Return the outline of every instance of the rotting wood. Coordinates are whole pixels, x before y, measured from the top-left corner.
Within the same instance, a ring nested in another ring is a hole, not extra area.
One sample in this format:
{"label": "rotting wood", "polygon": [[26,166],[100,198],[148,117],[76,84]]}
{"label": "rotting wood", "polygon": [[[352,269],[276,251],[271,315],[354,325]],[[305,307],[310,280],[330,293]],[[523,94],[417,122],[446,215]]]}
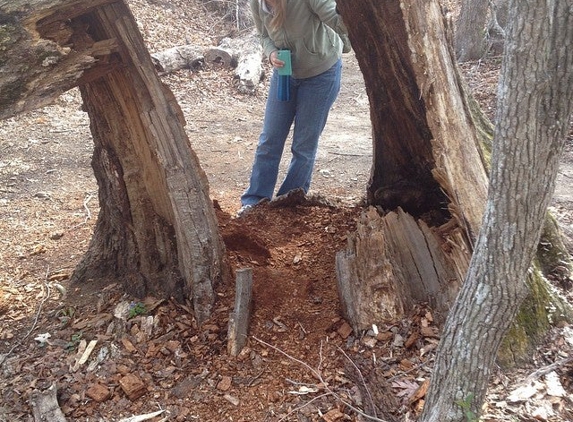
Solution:
{"label": "rotting wood", "polygon": [[[373,324],[379,324],[401,318],[416,302],[427,302],[435,311],[437,321],[443,321],[457,291],[452,284],[458,280],[457,271],[466,267],[469,261],[469,254],[436,255],[435,251],[442,249],[443,240],[438,231],[430,228],[422,220],[417,220],[399,208],[382,217],[374,207],[370,207],[361,216],[355,233],[349,235],[347,248],[336,255],[336,266],[339,295],[344,316],[352,327],[357,332],[367,329]],[[449,233],[450,237],[455,238],[455,233]]]}
{"label": "rotting wood", "polygon": [[205,59],[204,54],[199,47],[188,45],[178,46],[159,52],[153,53],[151,54],[152,60],[157,71],[163,73],[169,73],[184,69],[199,69],[203,64]]}
{"label": "rotting wood", "polygon": [[229,354],[236,357],[242,350],[246,343],[248,331],[251,308],[252,288],[253,281],[252,270],[250,267],[237,270],[236,277],[236,289],[234,310],[231,314],[229,319],[228,338],[228,342],[227,349]]}
{"label": "rotting wood", "polygon": [[55,383],[50,386],[50,387],[43,391],[35,390],[31,393],[30,399],[34,420],[37,422],[67,422],[64,414],[60,408],[57,399],[57,388]]}
{"label": "rotting wood", "polygon": [[[337,5],[346,22],[362,21],[362,25],[349,25],[348,30],[358,62],[364,75],[365,85],[371,105],[371,119],[373,127],[373,164],[367,194],[368,204],[377,206],[388,223],[380,225],[386,255],[380,256],[361,248],[353,252],[350,243],[346,268],[353,269],[360,261],[366,268],[354,274],[366,273],[388,260],[398,268],[388,274],[399,274],[396,290],[404,289],[401,283],[409,284],[408,292],[416,294],[416,300],[444,307],[436,310],[437,319],[442,321],[448,304],[462,284],[482,221],[488,190],[488,152],[484,140],[491,136],[491,126],[477,109],[475,101],[467,94],[466,87],[459,73],[451,46],[452,31],[445,23],[438,1],[429,1],[414,7],[401,0],[356,2],[349,0],[338,0]],[[522,309],[523,313],[510,336],[510,356],[525,357],[533,345],[558,318],[565,314],[561,298],[551,292],[551,287],[538,271],[534,271],[537,286],[533,289],[547,294],[528,297]],[[404,220],[396,227],[387,215],[399,207],[413,217],[411,224]],[[421,274],[442,274],[439,284],[420,285]],[[417,224],[421,233],[413,238],[414,244],[406,242]],[[390,246],[397,240],[406,248],[402,250]],[[420,294],[438,292],[438,296],[422,298]],[[377,41],[374,55],[369,39]],[[359,236],[356,245],[366,241]],[[368,287],[359,286],[364,293]],[[532,316],[533,309],[541,311]],[[365,256],[353,257],[357,253]],[[353,283],[360,284],[358,278]]]}
{"label": "rotting wood", "polygon": [[371,207],[363,213],[357,225],[356,232],[349,236],[347,248],[336,255],[336,265],[338,289],[343,315],[357,334],[368,328],[374,323],[395,319],[404,313],[405,300],[409,300],[407,296],[398,290],[403,285],[393,282],[398,278],[400,269],[387,259],[388,255],[386,249],[387,242],[382,231],[383,221],[378,215],[376,209]]}
{"label": "rotting wood", "polygon": [[240,38],[224,38],[218,46],[203,48],[192,45],[177,46],[151,55],[156,70],[161,73],[169,73],[184,69],[190,69],[195,70],[200,68],[204,65],[217,65],[235,69],[234,74],[238,91],[245,94],[253,94],[264,76],[264,72],[262,64],[262,50],[257,38],[252,35]]}
{"label": "rotting wood", "polygon": [[88,113],[94,142],[93,168],[99,187],[100,211],[89,249],[72,275],[71,283],[81,283],[87,280],[122,279],[127,292],[140,298],[146,294],[192,301],[198,323],[205,321],[210,315],[215,298],[213,286],[227,277],[226,257],[209,194],[208,180],[191,148],[184,126],[184,117],[173,94],[159,79],[133,15],[124,1],[118,0],[40,2],[36,0],[14,0],[0,5],[0,12],[7,19],[0,42],[0,72],[7,76],[0,79],[0,119],[52,103],[61,93],[79,86],[83,101],[83,110]]}
{"label": "rotting wood", "polygon": [[252,32],[246,36],[239,38],[225,38],[220,42],[220,46],[227,48],[235,52],[237,64],[235,71],[235,77],[238,82],[237,87],[238,91],[244,94],[254,94],[260,82],[264,76],[264,72],[262,64],[263,56],[262,50],[259,39],[255,32]]}
{"label": "rotting wood", "polygon": [[207,49],[204,54],[206,62],[212,65],[217,65],[223,67],[230,68],[236,66],[236,60],[234,57],[233,52],[228,49],[227,49],[220,46],[216,47],[212,47]]}

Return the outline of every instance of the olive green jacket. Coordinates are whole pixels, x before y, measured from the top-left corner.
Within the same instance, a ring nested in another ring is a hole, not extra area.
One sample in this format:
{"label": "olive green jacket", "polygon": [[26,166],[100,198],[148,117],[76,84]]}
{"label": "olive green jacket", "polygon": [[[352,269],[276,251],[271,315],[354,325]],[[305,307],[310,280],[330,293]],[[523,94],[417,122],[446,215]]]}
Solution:
{"label": "olive green jacket", "polygon": [[274,30],[269,25],[272,15],[262,0],[250,0],[250,4],[256,26],[259,33],[264,54],[269,57],[274,50],[287,49],[291,51],[293,78],[306,78],[315,76],[322,73],[332,67],[341,56],[343,48],[343,43],[339,35],[346,37],[346,29],[340,16],[337,12],[335,0],[287,0],[287,11],[284,27]]}

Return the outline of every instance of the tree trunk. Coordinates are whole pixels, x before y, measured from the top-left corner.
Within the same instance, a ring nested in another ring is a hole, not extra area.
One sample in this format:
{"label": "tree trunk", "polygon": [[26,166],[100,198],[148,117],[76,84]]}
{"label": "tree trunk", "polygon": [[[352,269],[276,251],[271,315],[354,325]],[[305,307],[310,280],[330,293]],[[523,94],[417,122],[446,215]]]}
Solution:
{"label": "tree trunk", "polygon": [[505,28],[507,24],[507,16],[508,0],[462,0],[461,9],[456,21],[455,38],[455,48],[456,56],[459,62],[482,59],[487,53],[502,54],[505,40]]}
{"label": "tree trunk", "polygon": [[[498,348],[516,315],[520,303],[527,293],[528,285],[523,283],[535,253],[554,188],[560,158],[573,109],[571,101],[573,94],[573,49],[573,17],[571,1],[549,3],[543,0],[512,0],[510,8],[510,25],[502,69],[500,89],[505,95],[499,98],[490,188],[483,225],[467,277],[456,303],[448,317],[433,373],[430,389],[420,421],[465,421],[468,411],[479,416]],[[466,410],[459,404],[465,402]]]}
{"label": "tree trunk", "polygon": [[[474,240],[478,232],[487,190],[487,178],[476,128],[471,117],[471,105],[467,100],[450,49],[450,38],[443,23],[443,18],[438,2],[419,2],[407,7],[398,0],[379,3],[374,0],[355,2],[339,0],[339,8],[347,22],[365,22],[359,26],[349,25],[350,36],[362,71],[371,105],[371,119],[373,127],[373,165],[368,190],[368,202],[388,212],[401,208],[411,218],[395,218],[390,214],[383,218],[396,220],[382,225],[383,238],[394,239],[402,233],[417,233],[416,252],[400,255],[400,265],[413,271],[397,271],[395,281],[411,292],[428,292],[422,300],[429,301],[443,321],[467,270]],[[387,243],[383,250],[373,251],[371,256],[395,262],[398,248]],[[374,322],[368,317],[352,323],[356,329],[365,327]],[[429,280],[428,276],[434,280],[432,288],[422,285],[422,279]],[[397,294],[397,302],[412,300]],[[374,309],[379,308],[382,317],[387,311],[372,303]],[[397,307],[408,309],[406,302]],[[425,276],[411,277],[416,272]],[[372,45],[377,47],[374,55]],[[347,258],[352,259],[353,252]]]}
{"label": "tree trunk", "polygon": [[479,59],[483,57],[487,49],[486,36],[486,25],[488,18],[488,9],[490,0],[463,0],[460,12],[456,21],[455,36],[455,50],[457,58],[460,62]]}
{"label": "tree trunk", "polygon": [[214,301],[213,285],[227,276],[223,244],[218,232],[216,217],[209,196],[207,179],[190,147],[184,128],[184,119],[173,95],[159,80],[131,12],[123,1],[21,0],[1,4],[0,12],[6,36],[1,38],[0,72],[8,77],[0,81],[0,118],[47,104],[68,89],[79,85],[90,120],[95,147],[92,163],[99,187],[100,213],[89,249],[73,275],[73,282],[88,282],[94,279],[122,280],[129,292],[139,295],[149,294],[191,299],[199,323],[207,319]]}
{"label": "tree trunk", "polygon": [[[373,165],[367,194],[369,202],[381,211],[382,216],[363,218],[356,233],[349,237],[349,248],[336,257],[342,307],[354,330],[361,330],[407,312],[412,301],[428,302],[434,310],[439,323],[443,323],[466,274],[480,226],[487,196],[487,152],[483,141],[490,129],[475,103],[465,92],[463,82],[458,74],[449,36],[438,4],[434,1],[408,3],[398,0],[384,2],[339,0],[338,6],[346,22],[361,22],[361,25],[349,25],[350,37],[363,73],[370,104],[373,133]],[[561,310],[559,298],[542,295],[533,298],[524,310],[528,322],[518,329],[523,354],[527,352],[539,334],[548,327],[551,314],[538,312],[551,303]],[[396,287],[389,289],[377,281],[388,283],[389,275]],[[549,291],[545,279],[540,279],[545,291]],[[377,232],[376,238],[365,234]],[[380,292],[384,292],[384,300],[380,300]],[[359,305],[356,297],[364,298]]]}
{"label": "tree trunk", "polygon": [[509,0],[490,0],[489,16],[486,33],[487,41],[486,49],[494,54],[502,55],[506,36],[506,29],[508,21],[508,6]]}

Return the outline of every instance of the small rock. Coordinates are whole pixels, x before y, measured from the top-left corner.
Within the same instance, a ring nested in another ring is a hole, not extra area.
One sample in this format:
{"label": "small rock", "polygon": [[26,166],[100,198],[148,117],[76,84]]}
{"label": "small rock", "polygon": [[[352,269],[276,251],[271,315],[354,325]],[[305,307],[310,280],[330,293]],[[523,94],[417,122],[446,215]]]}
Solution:
{"label": "small rock", "polygon": [[100,403],[106,401],[111,397],[111,393],[110,389],[99,383],[97,383],[90,386],[86,392],[87,396],[96,402]]}
{"label": "small rock", "polygon": [[140,378],[133,374],[129,374],[119,380],[119,384],[124,392],[131,401],[133,401],[145,395],[146,391],[146,386]]}
{"label": "small rock", "polygon": [[217,385],[217,389],[221,391],[227,391],[230,389],[232,382],[232,378],[229,376],[223,376],[221,380]]}
{"label": "small rock", "polygon": [[53,240],[57,240],[61,239],[64,235],[64,232],[62,231],[58,231],[54,232],[51,232],[49,235],[49,239]]}
{"label": "small rock", "polygon": [[347,339],[353,331],[351,326],[346,322],[344,322],[337,330],[338,334],[343,338],[341,339]]}
{"label": "small rock", "polygon": [[224,398],[226,400],[235,406],[238,406],[240,403],[239,399],[231,395],[225,393]]}

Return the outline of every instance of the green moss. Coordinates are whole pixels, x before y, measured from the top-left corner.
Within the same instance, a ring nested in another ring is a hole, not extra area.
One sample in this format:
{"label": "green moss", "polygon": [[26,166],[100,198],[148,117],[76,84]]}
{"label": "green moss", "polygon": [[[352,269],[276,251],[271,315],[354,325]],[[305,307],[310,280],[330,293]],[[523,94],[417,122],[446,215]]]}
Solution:
{"label": "green moss", "polygon": [[543,305],[551,302],[551,297],[544,286],[545,282],[540,272],[536,269],[530,275],[527,282],[530,287],[530,292],[524,301],[513,325],[503,341],[498,353],[498,362],[505,367],[511,367],[524,361],[529,356],[533,346],[550,327],[549,318],[546,308]]}
{"label": "green moss", "polygon": [[535,346],[551,327],[559,320],[571,320],[571,307],[555,292],[551,290],[551,286],[540,270],[540,264],[536,262],[533,270],[528,277],[529,294],[524,300],[514,323],[504,340],[498,352],[498,363],[503,367],[511,367],[521,363],[526,362]]}

